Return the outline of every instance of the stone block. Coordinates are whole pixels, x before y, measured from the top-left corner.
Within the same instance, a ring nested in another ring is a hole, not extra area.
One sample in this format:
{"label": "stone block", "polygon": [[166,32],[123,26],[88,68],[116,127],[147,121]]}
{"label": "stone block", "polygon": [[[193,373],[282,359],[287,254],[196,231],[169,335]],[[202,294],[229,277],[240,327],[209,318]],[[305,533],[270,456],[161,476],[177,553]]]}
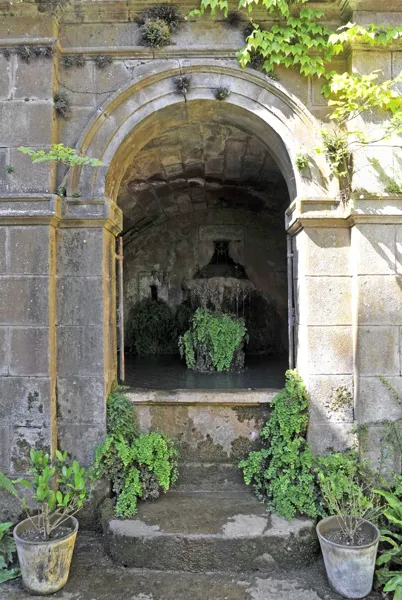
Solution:
{"label": "stone block", "polygon": [[356,402],[356,419],[359,424],[377,423],[391,421],[397,421],[402,419],[402,405],[400,400],[397,399],[398,394],[402,399],[402,377],[385,377],[386,385],[381,381],[379,377],[373,376],[369,377],[359,377],[358,382],[358,392]]}
{"label": "stone block", "polygon": [[[54,179],[55,167],[50,163],[44,163],[34,164],[28,155],[22,153],[15,148],[11,148],[10,153],[10,164],[13,168],[14,172],[8,175],[8,188],[10,192],[17,193],[39,193],[37,192],[51,193],[55,188]],[[43,148],[32,148],[35,150]]]}
{"label": "stone block", "polygon": [[86,276],[102,275],[103,263],[103,233],[101,228],[85,229],[81,228],[77,229],[71,228],[59,230],[59,251],[58,272],[59,276]]}
{"label": "stone block", "polygon": [[[22,274],[26,275],[33,274],[44,275],[49,274],[51,253],[50,242],[50,228],[47,226],[28,226],[24,227],[10,227],[9,232],[9,260],[10,264],[9,271],[10,274]],[[46,280],[41,279],[42,287],[46,290]]]}
{"label": "stone block", "polygon": [[49,328],[42,327],[40,328],[26,328],[10,327],[10,365],[9,369],[10,375],[45,376],[49,374],[50,363],[49,348],[50,333]]}
{"label": "stone block", "polygon": [[7,245],[8,228],[3,226],[0,229],[0,273],[7,273],[8,243]]}
{"label": "stone block", "polygon": [[10,464],[10,431],[8,426],[1,426],[0,429],[0,471],[5,472],[9,472]]}
{"label": "stone block", "polygon": [[44,99],[51,100],[53,96],[53,60],[50,58],[43,58],[35,57],[28,63],[19,58],[15,63],[15,67],[13,85],[13,98],[26,98],[38,100]]}
{"label": "stone block", "polygon": [[387,224],[356,224],[352,230],[352,249],[354,260],[354,266],[356,274],[361,275],[382,274],[386,275],[395,273],[396,269],[396,226]]}
{"label": "stone block", "polygon": [[48,280],[38,277],[18,277],[2,276],[0,279],[0,323],[8,325],[47,325],[49,317],[48,312]]}
{"label": "stone block", "polygon": [[335,451],[336,452],[342,452],[346,449],[355,447],[356,442],[355,436],[353,432],[353,422],[348,423],[325,421],[311,421],[309,425],[308,435],[308,439],[314,451],[320,455]]}
{"label": "stone block", "polygon": [[60,377],[75,376],[94,376],[103,374],[104,364],[104,334],[103,327],[94,326],[90,327],[75,326],[58,326],[57,331],[58,361],[58,374]]}
{"label": "stone block", "polygon": [[119,90],[121,87],[126,86],[132,77],[132,71],[126,68],[125,61],[115,61],[104,69],[101,69],[94,67],[94,88],[97,95],[98,103],[102,104],[105,99]]}
{"label": "stone block", "polygon": [[29,143],[30,146],[46,145],[50,144],[52,140],[53,107],[51,102],[27,102],[15,100],[11,102],[0,102],[0,140],[3,145],[11,147],[15,147]]}
{"label": "stone block", "polygon": [[105,388],[104,381],[102,377],[95,378],[91,377],[69,377],[65,378],[59,377],[57,384],[58,416],[59,422],[88,423],[106,424],[106,409]]}
{"label": "stone block", "polygon": [[8,375],[9,355],[9,329],[6,327],[0,327],[0,375]]}
{"label": "stone block", "polygon": [[8,422],[10,425],[20,427],[50,427],[50,420],[52,412],[51,383],[50,379],[37,377],[0,377],[0,396],[1,400],[0,409],[0,422],[4,423]]}
{"label": "stone block", "polygon": [[396,263],[397,273],[402,275],[402,225],[398,225],[397,227],[396,225]]}
{"label": "stone block", "polygon": [[307,336],[304,346],[308,357],[307,367],[309,374],[313,375],[336,374],[351,374],[353,371],[353,343],[352,328],[347,326],[334,326],[330,327],[322,326],[309,326],[302,329],[302,334]]}
{"label": "stone block", "polygon": [[315,276],[327,275],[330,276],[342,276],[351,275],[350,252],[351,238],[349,228],[317,228],[315,229],[305,229],[295,236],[294,241],[294,246],[300,260],[294,260],[294,277],[299,278],[306,275]]}
{"label": "stone block", "polygon": [[66,451],[74,458],[78,460],[81,465],[88,466],[92,463],[96,447],[105,440],[106,432],[106,425],[98,424],[84,424],[62,423],[58,429],[58,446],[61,450]]}
{"label": "stone block", "polygon": [[68,23],[64,25],[61,32],[60,41],[61,45],[67,49],[69,47],[90,47],[131,46],[138,45],[139,39],[138,31],[140,27],[135,23],[131,22],[121,23],[95,23],[80,23],[79,27],[74,23]]}
{"label": "stone block", "polygon": [[363,427],[359,436],[360,444],[359,448],[362,456],[365,460],[369,461],[374,468],[384,473],[400,473],[401,469],[401,457],[400,446],[393,443],[391,435],[390,439],[390,430],[388,425],[369,425]]}
{"label": "stone block", "polygon": [[78,325],[85,326],[103,324],[103,280],[99,277],[64,277],[58,279],[57,290],[57,323],[60,325]]}
{"label": "stone block", "polygon": [[326,375],[324,376],[310,376],[308,379],[308,391],[310,395],[310,419],[319,422],[327,421],[352,423],[354,419],[354,392],[353,375]]}
{"label": "stone block", "polygon": [[51,446],[51,430],[48,428],[26,427],[14,427],[11,433],[10,440],[10,470],[12,474],[24,474],[28,472],[30,461],[30,452],[31,448],[38,450],[43,450],[49,453]]}
{"label": "stone block", "polygon": [[[375,69],[378,70],[378,79],[375,81],[379,83],[392,78],[391,52],[386,52],[376,51],[371,47],[370,52],[354,50],[352,58],[353,68],[353,72],[360,74],[366,74],[373,71],[373,65],[375,65]],[[379,22],[383,23],[383,21],[375,21]]]}
{"label": "stone block", "polygon": [[83,107],[91,107],[92,109],[96,106],[95,99],[96,98],[95,94],[96,90],[94,82],[94,62],[91,60],[86,60],[82,67],[72,67],[68,68],[61,66],[59,73],[59,80],[61,85],[69,96],[73,105]]}
{"label": "stone block", "polygon": [[390,275],[389,276],[373,275],[371,276],[360,276],[357,278],[358,294],[358,323],[361,325],[395,325],[402,324],[402,277]]}
{"label": "stone block", "polygon": [[10,91],[11,85],[11,80],[12,68],[10,59],[7,59],[2,53],[0,56],[0,99],[6,99],[10,98],[11,90]]}
{"label": "stone block", "polygon": [[32,12],[29,16],[22,16],[14,14],[8,18],[5,15],[0,22],[0,35],[3,39],[14,38],[28,38],[53,37],[57,35],[55,21],[52,15],[44,13],[37,13],[33,16]]}
{"label": "stone block", "polygon": [[85,107],[77,106],[72,106],[71,115],[69,120],[60,121],[59,126],[60,138],[64,144],[71,147],[75,147],[78,141],[95,110],[95,107],[83,106]]}
{"label": "stone block", "polygon": [[299,282],[298,304],[299,320],[299,324],[316,325],[348,325],[352,323],[352,302],[351,297],[352,277],[331,277],[323,276],[321,277],[306,277],[303,282]]}
{"label": "stone block", "polygon": [[365,327],[359,326],[357,329],[356,362],[357,372],[361,375],[399,375],[400,369],[399,359],[400,355],[399,338],[399,328],[396,326],[377,326]]}

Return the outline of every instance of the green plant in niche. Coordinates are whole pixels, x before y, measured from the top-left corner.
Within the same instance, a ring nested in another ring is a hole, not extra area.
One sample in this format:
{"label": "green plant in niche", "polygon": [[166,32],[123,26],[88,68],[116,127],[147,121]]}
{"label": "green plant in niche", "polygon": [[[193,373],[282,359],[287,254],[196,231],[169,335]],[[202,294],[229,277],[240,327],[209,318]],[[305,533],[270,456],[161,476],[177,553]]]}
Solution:
{"label": "green plant in niche", "polygon": [[252,485],[257,496],[267,504],[268,510],[288,519],[292,519],[298,513],[314,517],[320,513],[316,477],[314,470],[314,455],[309,446],[306,439],[309,417],[308,413],[309,399],[305,386],[299,374],[295,371],[287,371],[285,388],[276,395],[271,404],[273,410],[270,418],[261,432],[262,449],[251,452],[247,458],[240,463],[246,484]]}
{"label": "green plant in niche", "polygon": [[167,491],[171,485],[178,479],[177,460],[178,454],[172,441],[166,436],[157,432],[139,435],[133,405],[124,393],[124,388],[115,387],[109,395],[107,402],[107,434],[105,442],[97,447],[92,477],[96,479],[106,477],[111,483],[113,493],[116,499],[115,511],[117,516],[124,517],[130,517],[135,515],[138,499],[147,500],[157,498],[162,491]]}
{"label": "green plant in niche", "polygon": [[128,320],[127,337],[127,343],[130,350],[140,356],[164,354],[168,354],[177,352],[174,317],[171,309],[165,301],[158,299],[146,298],[136,303],[130,311]]}
{"label": "green plant in niche", "polygon": [[13,523],[9,522],[0,523],[0,584],[11,579],[17,578],[20,574],[19,569],[10,567],[14,561],[14,556],[16,552],[16,548],[12,534],[12,529]]}
{"label": "green plant in niche", "polygon": [[190,328],[179,339],[179,347],[181,356],[185,358],[188,369],[195,369],[197,362],[197,354],[207,355],[210,359],[213,369],[220,372],[230,370],[235,353],[246,338],[247,332],[244,320],[224,313],[215,313],[203,308],[198,308],[195,312],[192,318]]}

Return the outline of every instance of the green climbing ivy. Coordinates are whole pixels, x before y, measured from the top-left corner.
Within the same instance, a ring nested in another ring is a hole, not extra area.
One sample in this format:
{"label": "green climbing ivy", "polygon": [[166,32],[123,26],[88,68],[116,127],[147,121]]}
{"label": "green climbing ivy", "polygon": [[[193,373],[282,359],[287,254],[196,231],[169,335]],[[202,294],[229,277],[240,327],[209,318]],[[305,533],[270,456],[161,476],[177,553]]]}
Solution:
{"label": "green climbing ivy", "polygon": [[181,355],[185,357],[188,369],[195,369],[197,350],[208,354],[211,360],[213,368],[220,372],[229,370],[234,356],[235,352],[246,337],[247,333],[246,327],[243,319],[235,317],[225,313],[215,313],[204,308],[198,308],[193,315],[189,329],[179,338],[179,347]]}
{"label": "green climbing ivy", "polygon": [[95,461],[92,475],[93,479],[106,478],[111,482],[112,490],[116,500],[115,511],[117,516],[124,517],[130,517],[135,515],[138,499],[146,500],[159,497],[161,491],[167,491],[172,483],[176,481],[178,476],[177,467],[177,451],[172,441],[166,436],[157,432],[139,434],[133,406],[125,394],[123,388],[116,387],[109,395],[107,403],[107,435],[105,440],[96,450]]}

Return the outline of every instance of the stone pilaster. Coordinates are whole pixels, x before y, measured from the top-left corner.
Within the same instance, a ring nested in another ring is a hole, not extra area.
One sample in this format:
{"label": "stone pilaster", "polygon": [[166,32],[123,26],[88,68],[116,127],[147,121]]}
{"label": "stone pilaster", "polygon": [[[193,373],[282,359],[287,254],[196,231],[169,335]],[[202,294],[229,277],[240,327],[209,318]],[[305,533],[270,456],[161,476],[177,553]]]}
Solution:
{"label": "stone pilaster", "polygon": [[58,366],[57,389],[58,404],[59,446],[68,451],[85,464],[89,464],[95,447],[104,437],[106,429],[106,395],[116,375],[116,347],[115,334],[116,324],[115,273],[115,236],[121,225],[120,213],[116,206],[104,201],[65,200],[62,220],[58,235],[57,300],[57,344]]}
{"label": "stone pilaster", "polygon": [[10,196],[0,198],[0,413],[0,470],[16,475],[26,473],[29,462],[30,447],[47,449],[53,453],[57,443],[56,398],[55,312],[56,228],[60,217],[59,200],[56,196],[36,195],[32,196]]}

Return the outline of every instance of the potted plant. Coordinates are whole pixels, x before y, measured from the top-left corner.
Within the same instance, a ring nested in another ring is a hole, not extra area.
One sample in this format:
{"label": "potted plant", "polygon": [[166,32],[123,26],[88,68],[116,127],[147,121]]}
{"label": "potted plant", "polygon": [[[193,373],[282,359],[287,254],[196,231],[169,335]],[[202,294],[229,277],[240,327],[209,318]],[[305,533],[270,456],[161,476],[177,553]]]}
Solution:
{"label": "potted plant", "polygon": [[369,486],[364,487],[357,472],[349,472],[345,467],[348,463],[343,462],[343,467],[337,471],[333,469],[327,475],[323,469],[318,472],[318,479],[323,499],[331,516],[325,518],[319,522],[316,529],[322,552],[329,583],[333,590],[342,596],[349,599],[360,599],[368,595],[372,589],[376,558],[380,536],[379,528],[373,523],[378,517],[382,509],[376,505],[374,493]]}
{"label": "potted plant", "polygon": [[67,452],[56,451],[56,460],[53,464],[48,453],[31,449],[29,472],[32,480],[18,479],[12,481],[0,472],[0,485],[16,497],[19,497],[19,486],[31,489],[31,499],[36,505],[34,509],[28,508],[27,499],[24,495],[21,500],[21,507],[27,512],[27,518],[16,525],[13,532],[24,585],[29,592],[40,595],[52,594],[62,588],[67,581],[78,528],[78,521],[73,515],[81,508],[86,497],[86,473],[76,460],[68,464]]}

